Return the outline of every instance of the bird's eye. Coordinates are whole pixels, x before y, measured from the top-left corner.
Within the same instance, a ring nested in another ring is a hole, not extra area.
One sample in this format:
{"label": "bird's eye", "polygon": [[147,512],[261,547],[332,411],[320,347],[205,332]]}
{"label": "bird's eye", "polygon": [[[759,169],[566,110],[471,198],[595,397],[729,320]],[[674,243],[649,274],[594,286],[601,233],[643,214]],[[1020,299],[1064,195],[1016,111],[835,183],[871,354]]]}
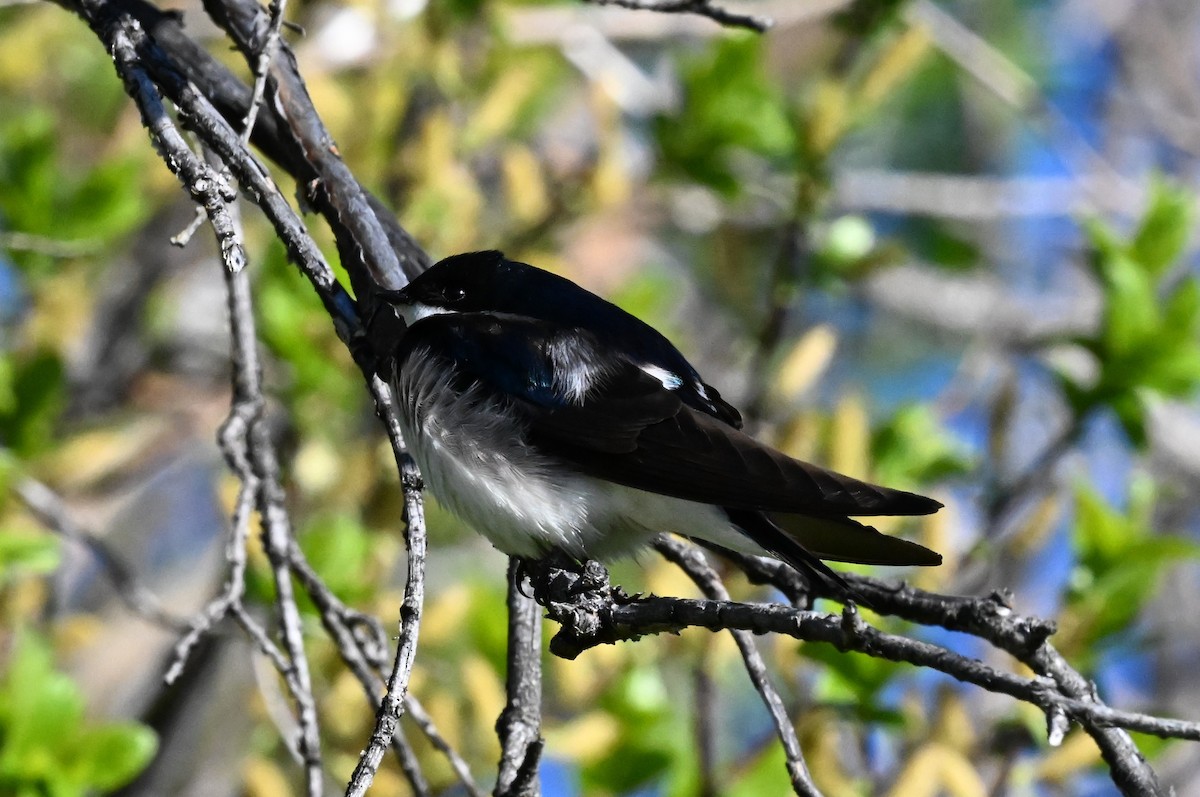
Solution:
{"label": "bird's eye", "polygon": [[458,302],[464,299],[466,295],[466,291],[461,288],[448,288],[445,292],[445,300],[452,303],[454,302]]}

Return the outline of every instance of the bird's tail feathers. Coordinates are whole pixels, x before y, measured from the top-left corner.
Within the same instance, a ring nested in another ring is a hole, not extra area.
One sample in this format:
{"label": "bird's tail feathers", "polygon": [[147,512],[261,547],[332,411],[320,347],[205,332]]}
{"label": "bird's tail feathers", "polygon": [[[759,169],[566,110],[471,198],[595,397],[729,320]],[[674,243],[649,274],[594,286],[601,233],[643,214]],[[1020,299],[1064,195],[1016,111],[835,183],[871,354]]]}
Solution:
{"label": "bird's tail feathers", "polygon": [[757,545],[786,562],[807,578],[814,579],[826,587],[828,592],[840,598],[857,598],[854,591],[844,579],[779,526],[765,513],[755,510],[749,510],[726,507],[725,511],[733,522]]}
{"label": "bird's tail feathers", "polygon": [[941,555],[930,549],[911,541],[881,533],[873,527],[845,517],[819,517],[789,514],[773,513],[769,517],[779,531],[791,538],[812,555],[824,560],[871,565],[908,566],[936,566],[942,563]]}

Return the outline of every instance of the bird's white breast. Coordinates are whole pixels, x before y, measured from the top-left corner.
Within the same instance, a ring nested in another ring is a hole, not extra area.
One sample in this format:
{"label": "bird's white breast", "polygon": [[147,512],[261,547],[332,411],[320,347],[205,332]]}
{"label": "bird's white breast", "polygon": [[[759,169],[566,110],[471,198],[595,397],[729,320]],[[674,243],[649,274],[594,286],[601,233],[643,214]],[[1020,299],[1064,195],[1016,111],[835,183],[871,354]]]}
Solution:
{"label": "bird's white breast", "polygon": [[451,374],[419,351],[410,356],[395,383],[405,441],[422,472],[426,485],[443,504],[488,537],[501,550],[515,555],[538,556],[556,544],[569,550],[579,546],[578,533],[584,519],[586,498],[572,481],[552,478],[552,464],[521,442],[517,421],[508,410],[489,401],[477,389],[459,393],[451,384]]}

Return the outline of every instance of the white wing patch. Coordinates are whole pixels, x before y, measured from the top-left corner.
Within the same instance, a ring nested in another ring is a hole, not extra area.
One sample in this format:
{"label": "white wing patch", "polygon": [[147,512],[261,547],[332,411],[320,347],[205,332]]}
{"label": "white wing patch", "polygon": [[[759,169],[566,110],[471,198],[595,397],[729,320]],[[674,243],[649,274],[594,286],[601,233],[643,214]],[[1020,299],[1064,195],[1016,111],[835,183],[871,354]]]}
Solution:
{"label": "white wing patch", "polygon": [[682,386],[683,380],[676,374],[664,368],[655,365],[647,364],[642,364],[638,367],[645,373],[659,381],[666,390],[675,390]]}
{"label": "white wing patch", "polygon": [[552,340],[548,349],[555,387],[560,391],[572,402],[581,403],[587,394],[605,374],[605,368],[597,361],[591,348],[573,335],[562,335]]}

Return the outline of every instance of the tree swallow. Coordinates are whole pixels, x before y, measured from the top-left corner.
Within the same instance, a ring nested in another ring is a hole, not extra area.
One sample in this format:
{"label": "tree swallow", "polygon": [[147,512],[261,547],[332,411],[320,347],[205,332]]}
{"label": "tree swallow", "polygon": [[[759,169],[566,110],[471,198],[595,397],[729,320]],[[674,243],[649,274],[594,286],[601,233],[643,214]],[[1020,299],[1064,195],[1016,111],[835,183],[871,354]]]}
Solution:
{"label": "tree swallow", "polygon": [[742,418],[664,336],[640,320],[564,278],[490,251],[449,256],[386,298],[407,325],[390,361],[404,438],[428,486],[439,501],[509,555],[536,559],[556,548],[577,559],[606,559],[630,553],[664,530],[742,552],[774,555],[806,574],[844,588],[844,583],[821,559],[873,564],[932,565],[942,562],[939,554],[914,543],[884,535],[850,517],[930,514],[942,506],[932,498],[874,485],[793,459],[741,432]]}

